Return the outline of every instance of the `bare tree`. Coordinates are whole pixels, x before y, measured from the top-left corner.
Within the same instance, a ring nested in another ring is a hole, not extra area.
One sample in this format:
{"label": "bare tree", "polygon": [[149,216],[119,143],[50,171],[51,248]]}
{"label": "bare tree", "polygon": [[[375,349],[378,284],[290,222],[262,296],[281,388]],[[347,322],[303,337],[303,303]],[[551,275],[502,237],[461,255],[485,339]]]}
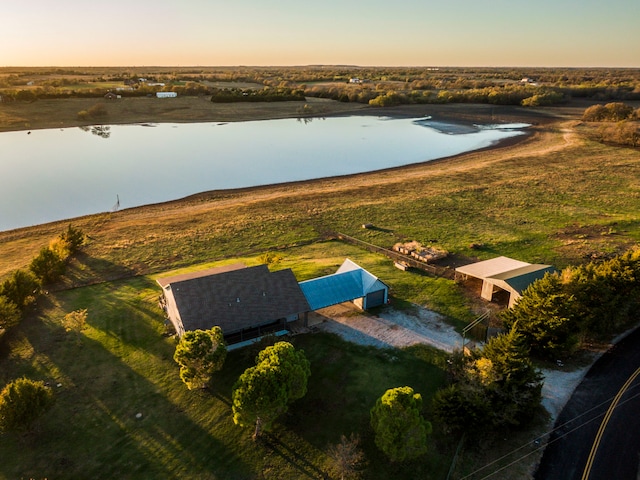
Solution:
{"label": "bare tree", "polygon": [[330,470],[342,480],[355,479],[359,477],[365,465],[365,460],[364,453],[359,447],[360,438],[352,433],[348,439],[345,435],[341,435],[340,443],[329,446],[328,454],[331,460]]}

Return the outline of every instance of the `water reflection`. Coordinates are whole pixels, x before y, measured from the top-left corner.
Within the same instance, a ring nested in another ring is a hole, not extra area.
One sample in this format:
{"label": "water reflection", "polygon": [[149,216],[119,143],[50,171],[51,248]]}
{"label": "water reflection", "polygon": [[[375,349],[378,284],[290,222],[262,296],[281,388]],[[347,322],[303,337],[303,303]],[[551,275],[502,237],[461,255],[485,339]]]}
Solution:
{"label": "water reflection", "polygon": [[[465,126],[463,131],[452,125],[427,119],[396,119],[371,116],[307,117],[305,111],[296,119],[227,123],[177,124],[98,125],[76,129],[37,130],[28,135],[23,132],[0,133],[0,168],[0,204],[17,206],[0,210],[0,231],[109,210],[122,197],[122,208],[170,200],[209,190],[241,188],[267,184],[343,175],[382,169],[442,158],[491,145],[502,139],[522,134],[503,126],[488,128]],[[93,135],[110,140],[106,142],[95,141]]]}
{"label": "water reflection", "polygon": [[111,132],[111,126],[97,125],[95,126],[82,126],[78,127],[83,131],[88,132],[105,139],[110,138]]}
{"label": "water reflection", "polygon": [[309,124],[313,122],[315,120],[324,120],[327,118],[325,117],[300,117],[296,118],[296,120],[298,123]]}

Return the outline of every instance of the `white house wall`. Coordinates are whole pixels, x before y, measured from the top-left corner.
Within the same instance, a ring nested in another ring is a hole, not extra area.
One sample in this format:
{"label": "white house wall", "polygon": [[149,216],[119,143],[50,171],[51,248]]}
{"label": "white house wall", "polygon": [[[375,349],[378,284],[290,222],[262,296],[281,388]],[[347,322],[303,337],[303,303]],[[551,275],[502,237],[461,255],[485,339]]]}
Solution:
{"label": "white house wall", "polygon": [[177,334],[181,337],[184,333],[184,328],[177,306],[175,299],[171,290],[170,286],[164,289],[164,293],[166,304],[166,312],[169,319],[173,324]]}

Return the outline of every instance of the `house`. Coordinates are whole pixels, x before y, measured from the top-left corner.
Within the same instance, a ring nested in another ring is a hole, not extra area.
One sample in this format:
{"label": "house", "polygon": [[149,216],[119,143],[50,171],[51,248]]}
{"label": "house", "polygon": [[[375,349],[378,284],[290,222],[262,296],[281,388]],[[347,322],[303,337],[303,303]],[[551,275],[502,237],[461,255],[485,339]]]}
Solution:
{"label": "house", "polygon": [[116,94],[112,92],[108,92],[108,93],[104,95],[104,98],[109,100],[118,99],[116,98],[121,98],[121,96]]}
{"label": "house", "polygon": [[341,303],[350,301],[360,308],[364,310],[386,304],[388,300],[388,286],[376,277],[347,258],[334,274],[300,282],[300,286],[312,310],[316,310]]}
{"label": "house", "polygon": [[159,98],[173,98],[177,97],[177,92],[156,92],[156,97]]}
{"label": "house", "polygon": [[163,290],[161,304],[179,337],[187,331],[221,326],[227,344],[239,346],[268,334],[280,335],[288,332],[288,323],[302,319],[306,326],[307,316],[310,311],[349,301],[364,309],[386,304],[388,297],[388,287],[376,277],[347,258],[334,274],[298,283],[292,271],[288,269],[271,272],[267,265],[248,267],[241,263],[184,274],[158,278],[157,282]]}
{"label": "house", "polygon": [[287,323],[297,320],[309,312],[310,307],[298,284],[293,272],[289,269],[271,272],[266,264],[247,268],[243,263],[217,268],[187,274],[160,278],[156,281],[163,289],[164,306],[167,316],[180,336],[186,331],[201,329],[209,329],[216,325],[221,327],[228,345],[261,337],[270,333],[281,333],[287,331]]}
{"label": "house", "polygon": [[466,265],[455,269],[456,277],[462,276],[464,278],[473,277],[482,281],[481,298],[490,302],[497,291],[503,290],[509,293],[509,308],[513,307],[521,297],[524,290],[536,280],[542,278],[545,274],[554,272],[555,268],[548,265],[532,264],[503,256]]}

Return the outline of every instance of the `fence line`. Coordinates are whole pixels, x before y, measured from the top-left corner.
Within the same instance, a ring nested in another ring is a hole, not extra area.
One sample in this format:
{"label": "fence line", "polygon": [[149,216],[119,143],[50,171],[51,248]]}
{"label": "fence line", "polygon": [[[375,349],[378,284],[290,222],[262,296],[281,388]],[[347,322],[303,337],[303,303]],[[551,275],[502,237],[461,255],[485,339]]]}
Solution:
{"label": "fence line", "polygon": [[373,252],[382,254],[394,261],[429,273],[438,276],[443,276],[450,269],[442,267],[438,267],[418,260],[414,258],[386,248],[380,247],[339,232],[336,232],[335,236],[338,239],[366,249]]}

